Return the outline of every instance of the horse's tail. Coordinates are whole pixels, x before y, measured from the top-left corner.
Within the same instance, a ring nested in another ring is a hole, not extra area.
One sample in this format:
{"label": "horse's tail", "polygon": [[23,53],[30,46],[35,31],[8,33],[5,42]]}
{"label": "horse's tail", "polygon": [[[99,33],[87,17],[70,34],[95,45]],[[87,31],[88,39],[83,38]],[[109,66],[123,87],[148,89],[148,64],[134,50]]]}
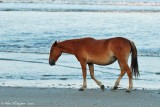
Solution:
{"label": "horse's tail", "polygon": [[131,58],[131,69],[134,76],[137,77],[140,75],[138,65],[137,51],[137,49],[134,43],[134,42],[131,41],[130,43],[131,45],[131,53],[132,51]]}

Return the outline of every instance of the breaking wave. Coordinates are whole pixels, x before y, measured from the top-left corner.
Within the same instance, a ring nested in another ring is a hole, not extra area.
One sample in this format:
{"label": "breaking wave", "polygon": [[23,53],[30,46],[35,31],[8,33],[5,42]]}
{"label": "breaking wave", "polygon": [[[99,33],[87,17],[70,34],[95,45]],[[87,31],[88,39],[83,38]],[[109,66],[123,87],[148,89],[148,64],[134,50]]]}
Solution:
{"label": "breaking wave", "polygon": [[76,2],[78,1],[66,2],[60,2],[56,1],[52,3],[0,3],[0,11],[39,11],[56,12],[115,12],[119,11],[126,12],[160,12],[160,2],[118,2],[98,1],[93,1],[95,2],[90,1],[88,2],[82,1]]}

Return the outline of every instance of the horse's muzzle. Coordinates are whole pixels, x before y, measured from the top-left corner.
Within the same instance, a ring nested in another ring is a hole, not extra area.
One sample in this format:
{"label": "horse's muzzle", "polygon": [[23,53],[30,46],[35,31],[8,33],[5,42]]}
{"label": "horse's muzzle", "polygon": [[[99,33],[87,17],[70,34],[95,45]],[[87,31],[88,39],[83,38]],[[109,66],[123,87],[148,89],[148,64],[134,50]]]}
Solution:
{"label": "horse's muzzle", "polygon": [[55,65],[55,61],[53,60],[49,60],[49,64],[52,66]]}

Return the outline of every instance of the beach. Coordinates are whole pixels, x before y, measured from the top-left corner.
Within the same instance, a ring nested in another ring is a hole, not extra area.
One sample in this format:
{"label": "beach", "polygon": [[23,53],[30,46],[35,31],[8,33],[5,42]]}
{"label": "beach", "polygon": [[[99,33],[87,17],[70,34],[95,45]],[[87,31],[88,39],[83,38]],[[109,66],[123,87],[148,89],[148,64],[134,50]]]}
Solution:
{"label": "beach", "polygon": [[24,87],[26,88],[18,87],[0,87],[1,92],[0,93],[0,107],[160,107],[160,90],[134,90],[130,93],[125,92],[125,90],[121,89],[114,91],[107,89],[104,91],[99,90],[101,89],[89,89],[82,92],[77,89],[63,88],[31,88]]}
{"label": "beach", "polygon": [[109,90],[102,91],[99,89],[90,89],[83,91],[85,92],[78,91],[78,89],[74,89],[54,88],[25,88],[17,87],[19,88],[9,87],[0,87],[0,106],[7,107],[15,107],[19,106],[26,107],[160,107],[160,93],[159,91],[147,90],[134,90],[130,93],[125,92],[125,90],[119,90],[115,91]]}

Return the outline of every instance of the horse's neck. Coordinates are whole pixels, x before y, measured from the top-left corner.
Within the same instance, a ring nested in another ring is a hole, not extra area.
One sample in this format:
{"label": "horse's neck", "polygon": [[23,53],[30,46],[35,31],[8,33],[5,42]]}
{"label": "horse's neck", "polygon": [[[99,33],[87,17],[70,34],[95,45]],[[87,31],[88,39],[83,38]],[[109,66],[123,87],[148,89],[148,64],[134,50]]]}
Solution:
{"label": "horse's neck", "polygon": [[60,45],[60,46],[62,50],[62,52],[70,54],[74,54],[75,48],[74,43],[71,41],[63,41],[65,42],[61,42]]}

